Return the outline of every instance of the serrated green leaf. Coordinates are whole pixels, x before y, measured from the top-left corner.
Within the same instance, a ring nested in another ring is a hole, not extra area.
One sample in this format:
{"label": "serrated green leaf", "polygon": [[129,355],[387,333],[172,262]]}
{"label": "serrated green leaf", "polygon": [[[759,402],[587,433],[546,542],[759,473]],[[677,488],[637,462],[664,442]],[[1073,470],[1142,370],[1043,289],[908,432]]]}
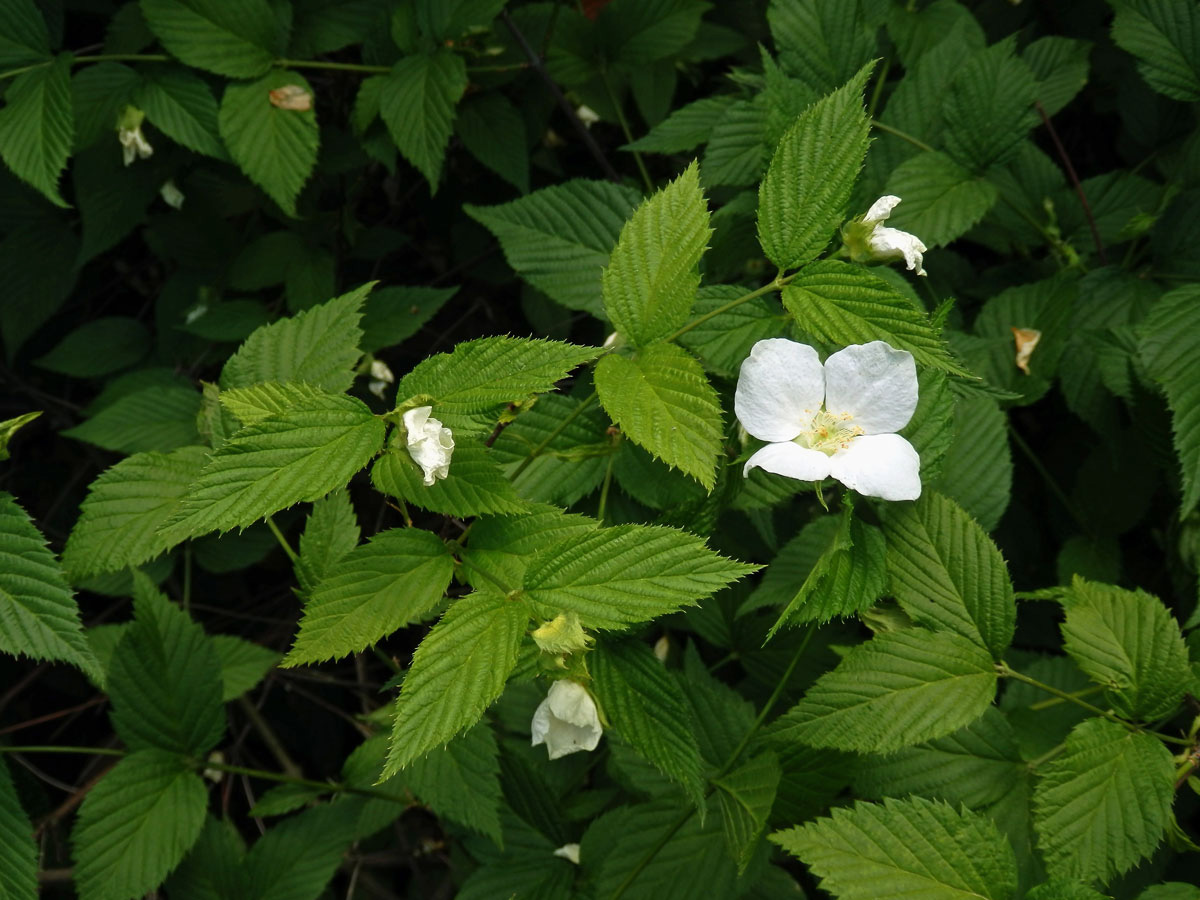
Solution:
{"label": "serrated green leaf", "polygon": [[1089,56],[1092,46],[1090,42],[1053,35],[1048,35],[1031,42],[1022,53],[1022,57],[1029,66],[1037,79],[1037,99],[1048,116],[1053,116],[1067,105],[1087,83],[1089,71]]}
{"label": "serrated green leaf", "polygon": [[1156,849],[1169,817],[1173,791],[1174,767],[1170,752],[1151,735],[1129,731],[1118,724],[1094,717],[1078,724],[1067,738],[1065,751],[1038,769],[1041,776],[1034,793],[1034,827],[1049,870],[1056,874],[1104,882],[1125,871]]}
{"label": "serrated green leaf", "polygon": [[646,645],[637,641],[602,643],[587,657],[596,696],[613,731],[668,778],[680,785],[693,804],[703,808],[705,785],[701,770],[701,761],[690,710],[679,685]]}
{"label": "serrated green leaf", "polygon": [[571,536],[580,536],[599,527],[596,520],[580,515],[572,515],[550,506],[530,504],[528,513],[522,515],[484,518],[477,521],[473,526],[467,547],[462,551],[462,558],[470,567],[460,574],[478,588],[486,586],[477,582],[472,569],[482,569],[507,584],[521,584],[527,565],[537,552],[556,545]]}
{"label": "serrated green leaf", "polygon": [[728,559],[707,548],[700,538],[686,532],[662,526],[625,525],[595,530],[578,538],[573,537],[536,555],[525,572],[524,593],[549,619],[561,611],[578,612],[585,627],[618,630],[631,623],[649,620],[695,603],[753,571],[756,567]]}
{"label": "serrated green leaf", "polygon": [[3,759],[0,759],[0,898],[7,900],[34,900],[39,892],[37,877],[38,865],[38,849],[34,839],[33,827],[24,811]]}
{"label": "serrated green leaf", "polygon": [[465,517],[489,514],[512,514],[521,512],[526,505],[488,450],[480,444],[460,437],[455,443],[448,476],[426,487],[420,470],[404,446],[392,448],[378,459],[372,469],[371,478],[377,490],[436,513]]}
{"label": "serrated green leaf", "polygon": [[0,492],[0,651],[16,656],[25,655],[36,660],[61,660],[76,666],[94,679],[101,677],[100,669],[84,637],[77,605],[59,564],[43,537],[22,507],[6,492]]}
{"label": "serrated green leaf", "polygon": [[956,399],[954,410],[954,439],[945,457],[940,474],[932,487],[961,505],[988,532],[996,529],[1009,502],[1012,487],[1013,465],[1007,430],[1007,419],[994,400],[986,397],[961,396]]}
{"label": "serrated green leaf", "polygon": [[475,424],[474,416],[510,402],[550,390],[576,366],[595,358],[599,353],[598,349],[554,341],[497,336],[459,343],[452,352],[428,357],[402,378],[397,388],[397,398],[432,397],[433,415],[451,429]]}
{"label": "serrated green leaf", "polygon": [[32,0],[8,0],[0,10],[0,65],[7,69],[41,61],[50,56],[49,37],[45,22],[38,8]]}
{"label": "serrated green leaf", "polygon": [[1120,715],[1149,721],[1165,717],[1175,712],[1191,680],[1188,652],[1177,622],[1159,599],[1140,590],[1132,591],[1085,580],[1077,576],[1062,598],[1067,614],[1062,626],[1065,650],[1094,682],[1110,687],[1106,694],[1108,701]]}
{"label": "serrated green leaf", "polygon": [[1200,11],[1186,0],[1128,0],[1117,5],[1111,31],[1113,42],[1137,58],[1139,73],[1154,90],[1173,99],[1188,102],[1200,101]]}
{"label": "serrated green leaf", "polygon": [[168,454],[141,453],[128,457],[105,471],[90,485],[88,495],[81,506],[80,517],[69,537],[63,553],[63,566],[76,578],[138,566],[166,550],[170,543],[158,533],[158,527],[168,520],[179,504],[189,485],[199,474],[206,460],[206,453],[202,447],[188,446]]}
{"label": "serrated green leaf", "polygon": [[334,564],[309,595],[294,644],[282,663],[288,667],[331,659],[358,652],[428,612],[441,598],[453,574],[453,561],[442,541],[430,532],[412,527],[381,532]]}
{"label": "serrated green leaf", "polygon": [[679,343],[700,358],[708,371],[731,379],[735,378],[741,364],[749,354],[754,343],[767,338],[782,336],[788,316],[776,301],[765,297],[755,298],[718,313],[723,306],[749,292],[734,285],[701,286],[692,314],[694,322],[712,316],[679,337]]}
{"label": "serrated green leaf", "polygon": [[212,531],[246,527],[265,516],[299,502],[311,502],[344,485],[380,451],[385,435],[385,424],[358,399],[328,393],[307,406],[275,415],[240,430],[214,452],[172,517],[159,531],[173,542]]}
{"label": "serrated green leaf", "polygon": [[843,900],[895,900],[918,896],[925,900],[1012,900],[1017,891],[1017,870],[1013,850],[988,818],[966,810],[956,810],[947,804],[914,797],[906,800],[885,799],[882,804],[856,803],[851,808],[834,810],[830,817],[771,835],[771,839],[808,864],[821,880],[821,886]]}
{"label": "serrated green leaf", "polygon": [[918,622],[962,635],[986,649],[996,658],[1001,657],[1010,645],[1015,628],[1016,606],[1004,559],[992,541],[972,518],[950,499],[928,491],[916,503],[890,506],[884,528],[888,548],[887,559],[892,591],[903,608]]}
{"label": "serrated green leaf", "polygon": [[358,804],[337,803],[314,807],[275,825],[255,843],[245,857],[244,864],[246,896],[262,900],[317,900],[335,873],[356,836]]}
{"label": "serrated green leaf", "polygon": [[131,454],[156,451],[165,452],[200,442],[195,420],[202,404],[200,394],[189,386],[163,385],[146,387],[126,394],[98,411],[83,423],[59,433],[117,452]]}
{"label": "serrated green leaf", "polygon": [[234,78],[252,78],[266,72],[280,51],[284,32],[267,0],[247,0],[233,8],[220,0],[140,0],[140,7],[148,26],[168,50],[188,65]]}
{"label": "serrated green leaf", "polygon": [[40,410],[23,414],[15,417],[0,421],[0,461],[7,460],[10,456],[9,445],[18,430],[40,417],[42,413]]}
{"label": "serrated green leaf", "polygon": [[945,129],[942,139],[947,154],[972,171],[981,173],[990,167],[1007,161],[1014,156],[1026,135],[1040,120],[1033,106],[1037,96],[1037,83],[1028,65],[1014,54],[1015,41],[1015,36],[972,53],[955,76],[942,100],[942,112]]}
{"label": "serrated green leaf", "polygon": [[489,704],[498,697],[517,662],[518,652],[530,615],[525,603],[493,594],[475,593],[455,602],[417,648],[395,705],[395,717],[387,761],[382,776],[384,780],[477,722]]}
{"label": "serrated green leaf", "polygon": [[903,201],[889,217],[888,225],[916,235],[930,248],[945,245],[959,237],[980,221],[996,201],[998,190],[988,181],[976,177],[943,154],[935,152],[924,152],[906,160],[893,170],[888,179],[884,192],[901,197]]}
{"label": "serrated green leaf", "polygon": [[416,15],[421,31],[433,37],[440,42],[444,41],[451,42],[473,27],[480,28],[488,26],[507,0],[417,0]]}
{"label": "serrated green leaf", "polygon": [[1171,411],[1174,448],[1180,464],[1183,484],[1180,518],[1185,520],[1200,500],[1200,382],[1193,364],[1200,349],[1200,285],[1185,285],[1162,296],[1142,323],[1139,353],[1150,377],[1164,386]]}
{"label": "serrated green leaf", "polygon": [[295,570],[301,591],[306,597],[324,579],[332,567],[356,547],[360,536],[360,529],[347,491],[339,489],[316,501],[308,518],[299,542],[299,558],[295,563]]}
{"label": "serrated green leaf", "polygon": [[104,155],[119,160],[121,155],[117,150],[117,122],[126,105],[133,103],[143,79],[141,75],[128,66],[114,62],[103,62],[78,69],[71,78],[72,105],[74,112],[74,128],[73,149],[77,152],[91,147],[102,140],[107,145],[101,148]]}
{"label": "serrated green leaf", "polygon": [[620,148],[629,151],[664,153],[675,153],[689,151],[707,141],[736,98],[730,95],[718,95],[700,99],[680,107],[642,137]]}
{"label": "serrated green leaf", "polygon": [[361,355],[357,347],[362,335],[359,323],[363,302],[374,285],[372,281],[327,302],[256,330],[226,363],[221,374],[221,389],[246,387],[264,382],[304,382],[327,391],[340,392],[348,389],[354,381],[353,366]]}
{"label": "serrated green leaf", "polygon": [[601,53],[624,67],[644,67],[648,63],[673,55],[684,49],[695,36],[701,19],[709,4],[700,0],[613,0],[614,6],[604,9],[596,24],[600,33]]}
{"label": "serrated green leaf", "polygon": [[365,352],[374,353],[382,349],[396,345],[413,336],[458,291],[458,287],[436,288],[413,286],[389,286],[374,291],[365,303],[361,324],[363,335],[359,346]]}
{"label": "serrated green leaf", "polygon": [[822,341],[839,346],[882,340],[895,347],[911,352],[919,365],[932,367],[956,375],[970,375],[953,358],[926,314],[891,286],[862,267],[835,260],[825,260],[807,266],[783,289],[782,298],[785,306],[805,332]]}
{"label": "serrated green leaf", "polygon": [[606,313],[620,334],[636,347],[648,344],[671,333],[687,320],[699,285],[698,264],[711,234],[707,204],[700,187],[698,166],[693,162],[681,175],[638,207],[623,228],[602,276],[602,289]]}
{"label": "serrated green leaf", "polygon": [[1036,886],[1026,895],[1026,900],[1110,900],[1107,896],[1073,879],[1055,878]]}
{"label": "serrated green leaf", "polygon": [[310,805],[326,793],[324,789],[301,783],[285,782],[272,787],[259,796],[247,814],[256,817],[267,818],[282,815]]}
{"label": "serrated green leaf", "polygon": [[950,632],[932,632],[913,628],[883,633],[849,651],[835,669],[821,676],[801,701],[780,719],[774,729],[780,740],[797,741],[813,746],[869,752],[888,752],[947,735],[979,718],[993,701],[997,675],[989,653],[973,641]]}
{"label": "serrated green leaf", "polygon": [[636,191],[607,182],[573,179],[562,184],[548,187],[506,204],[488,207],[464,205],[464,211],[494,234],[499,241],[509,265],[527,282],[567,308],[586,311],[597,317],[604,317],[601,289],[601,273],[616,243],[622,227],[637,205],[639,196]]}
{"label": "serrated green leaf", "polygon": [[853,79],[806,110],[781,138],[759,190],[758,235],[765,254],[780,270],[792,269],[818,257],[845,216],[846,207],[867,151],[869,124],[862,102],[862,92],[872,66],[865,66]]}
{"label": "serrated green leaf", "polygon": [[723,117],[714,125],[701,161],[701,179],[704,186],[709,188],[723,185],[750,186],[761,179],[769,148],[765,144],[768,124],[765,103],[737,100],[731,104]]}
{"label": "serrated green leaf", "polygon": [[782,775],[777,755],[768,751],[758,755],[739,768],[713,781],[718,788],[725,837],[731,853],[738,864],[739,874],[744,872],[767,826],[767,821],[773,807],[780,779]]}
{"label": "serrated green leaf", "polygon": [[772,0],[768,8],[767,17],[782,66],[820,94],[832,91],[851,79],[859,69],[876,56],[875,29],[868,26],[859,2],[842,0]]}
{"label": "serrated green leaf", "polygon": [[219,659],[222,684],[222,701],[227,702],[233,700],[255,687],[280,660],[280,655],[272,650],[233,635],[215,635],[210,639]]}
{"label": "serrated green leaf", "polygon": [[465,62],[461,56],[446,49],[441,49],[432,54],[406,56],[398,62],[387,76],[380,98],[380,114],[399,150],[427,179],[432,193],[436,193],[446,147],[452,132],[456,106],[466,89],[468,81]]}
{"label": "serrated green leaf", "polygon": [[852,506],[848,503],[844,508],[832,537],[767,635],[768,639],[785,623],[795,624],[811,621],[823,623],[835,618],[851,616],[868,608],[880,599],[887,587],[886,545],[880,529],[861,521],[853,516]]}
{"label": "serrated green leaf", "polygon": [[112,704],[111,720],[114,728],[126,745],[135,750],[154,748],[198,757],[216,745],[225,731],[220,658],[212,641],[196,623],[159,593],[146,576],[136,573],[134,581],[134,621],[118,642],[108,671],[108,691]]}
{"label": "serrated green leaf", "polygon": [[479,723],[444,746],[412,762],[403,774],[404,784],[436,813],[491,838],[498,845],[503,845],[500,815],[502,796],[498,755],[499,750],[493,731],[484,723]]}
{"label": "serrated green leaf", "polygon": [[472,855],[482,864],[469,874],[458,888],[455,900],[493,900],[498,897],[509,897],[523,893],[547,900],[562,900],[569,895],[576,870],[572,862],[554,856],[555,844],[544,835],[503,806],[500,812],[504,841],[504,850],[479,842],[473,842]]}
{"label": "serrated green leaf", "polygon": [[287,382],[269,381],[241,388],[233,388],[221,391],[218,398],[221,405],[244,425],[255,425],[270,417],[295,408],[322,402],[329,393],[303,382]]}
{"label": "serrated green leaf", "polygon": [[287,87],[299,87],[311,95],[313,89],[301,75],[285,70],[275,70],[253,82],[227,84],[221,103],[218,118],[220,135],[235,163],[249,179],[259,186],[291,217],[297,217],[296,199],[316,165],[320,131],[313,107],[302,110],[277,107],[272,101],[272,91]]}
{"label": "serrated green leaf", "polygon": [[35,360],[34,364],[44,369],[80,378],[101,376],[135,364],[149,351],[151,343],[150,334],[144,325],[134,318],[113,316],[94,319],[69,333],[47,353]]}
{"label": "serrated green leaf", "polygon": [[19,178],[35,188],[54,204],[66,208],[58,187],[59,176],[66,164],[72,146],[74,129],[70,76],[71,54],[61,54],[48,64],[38,66],[15,77],[5,93],[5,106],[0,111],[0,157]]}
{"label": "serrated green leaf", "polygon": [[507,98],[498,92],[485,94],[463,104],[459,109],[454,125],[455,131],[467,149],[485,166],[503,178],[524,195],[529,192],[529,150],[524,121],[520,113]]}
{"label": "serrated green leaf", "polygon": [[147,68],[138,93],[138,106],[144,110],[149,121],[171,139],[193,151],[221,160],[227,160],[229,155],[221,141],[218,120],[219,107],[207,83],[186,69],[175,67]]}
{"label": "serrated green leaf", "polygon": [[708,382],[699,363],[676,345],[660,343],[643,348],[632,360],[613,354],[603,357],[595,369],[595,385],[602,405],[625,434],[656,457],[694,478],[710,491],[714,485],[724,434],[719,398]]}
{"label": "serrated green leaf", "polygon": [[156,888],[179,862],[199,836],[204,823],[206,792],[203,782],[177,755],[153,749],[144,749],[125,757],[86,794],[72,836],[75,864],[74,881],[81,900],[132,900]]}

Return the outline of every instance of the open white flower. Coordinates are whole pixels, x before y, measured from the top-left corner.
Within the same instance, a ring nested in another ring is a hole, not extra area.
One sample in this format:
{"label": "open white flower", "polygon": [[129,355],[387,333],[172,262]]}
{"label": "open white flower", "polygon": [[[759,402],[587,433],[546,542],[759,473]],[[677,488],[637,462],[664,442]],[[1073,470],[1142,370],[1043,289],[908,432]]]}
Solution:
{"label": "open white flower", "polygon": [[594,700],[585,688],[576,682],[568,680],[559,680],[552,684],[545,699],[536,709],[531,724],[532,746],[545,744],[551,760],[582,750],[590,751],[595,749],[602,735],[602,730]]}
{"label": "open white flower", "polygon": [[432,406],[424,406],[408,410],[402,416],[407,433],[407,448],[412,458],[421,468],[424,474],[424,484],[431,487],[437,479],[446,479],[455,443],[451,430],[443,426],[441,421],[431,417]]}
{"label": "open white flower", "polygon": [[927,249],[921,240],[914,235],[894,228],[886,227],[880,224],[887,220],[895,206],[901,202],[901,198],[893,195],[887,195],[878,199],[862,217],[851,221],[843,230],[843,238],[852,260],[858,262],[904,260],[908,269],[920,276],[926,275],[923,265],[923,254]]}
{"label": "open white flower", "polygon": [[909,422],[917,404],[918,384],[912,355],[880,341],[847,347],[830,355],[823,366],[813,347],[786,339],[770,339],[757,342],[742,365],[735,395],[735,414],[748,433],[768,443],[747,460],[744,473],[756,468],[804,481],[818,481],[831,476],[859,493],[888,500],[914,500],[921,494],[919,455],[907,440],[895,433]]}

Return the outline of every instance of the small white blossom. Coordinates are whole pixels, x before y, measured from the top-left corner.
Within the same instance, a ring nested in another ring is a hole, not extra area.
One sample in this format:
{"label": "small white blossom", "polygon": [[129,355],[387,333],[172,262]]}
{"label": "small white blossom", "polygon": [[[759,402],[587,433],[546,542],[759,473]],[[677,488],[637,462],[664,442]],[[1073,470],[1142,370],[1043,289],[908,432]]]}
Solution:
{"label": "small white blossom", "polygon": [[118,138],[123,150],[123,157],[124,165],[128,166],[137,158],[145,159],[153,155],[153,148],[142,134],[140,122],[130,127],[123,127],[118,129]]}
{"label": "small white blossom", "polygon": [[168,179],[160,188],[160,195],[164,202],[171,207],[177,210],[181,209],[186,197],[172,179]]}
{"label": "small white blossom", "polygon": [[804,481],[819,481],[831,476],[859,493],[888,500],[915,500],[921,492],[919,455],[907,440],[895,433],[909,422],[917,405],[918,383],[912,355],[880,341],[847,347],[830,355],[823,366],[813,347],[785,339],[770,339],[757,342],[742,365],[735,395],[735,413],[749,434],[768,443],[747,460],[744,475],[756,468]]}
{"label": "small white blossom", "polygon": [[383,399],[386,388],[395,381],[394,375],[386,363],[376,358],[371,364],[369,371],[371,380],[368,385],[369,391],[381,399]]}
{"label": "small white blossom", "polygon": [[890,194],[878,199],[862,217],[851,221],[843,230],[843,237],[852,259],[857,262],[904,260],[908,269],[920,276],[926,275],[923,265],[923,254],[927,249],[921,240],[914,235],[897,229],[883,226],[894,208],[902,199]]}
{"label": "small white blossom", "polygon": [[600,116],[592,109],[586,105],[580,105],[576,111],[579,120],[589,129],[594,124],[600,121]]}
{"label": "small white blossom", "polygon": [[577,843],[568,843],[554,850],[553,855],[567,860],[577,865],[580,863],[580,845]]}
{"label": "small white blossom", "polygon": [[412,458],[421,468],[424,474],[424,485],[431,486],[438,480],[447,478],[453,450],[455,446],[451,430],[443,426],[440,420],[431,417],[432,406],[424,406],[408,410],[402,416],[407,433],[407,448]]}
{"label": "small white blossom", "polygon": [[559,680],[552,684],[545,699],[536,709],[531,724],[532,746],[545,744],[551,760],[582,750],[590,751],[595,749],[602,735],[602,730],[594,700],[585,688],[576,682],[568,680]]}

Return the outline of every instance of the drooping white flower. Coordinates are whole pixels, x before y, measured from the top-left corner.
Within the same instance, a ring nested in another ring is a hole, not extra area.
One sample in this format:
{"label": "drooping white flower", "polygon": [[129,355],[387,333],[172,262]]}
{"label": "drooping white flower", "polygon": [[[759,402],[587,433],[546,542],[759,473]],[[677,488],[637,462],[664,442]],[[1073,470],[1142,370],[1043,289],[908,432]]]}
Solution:
{"label": "drooping white flower", "polygon": [[369,391],[381,399],[383,399],[386,388],[395,381],[394,375],[386,363],[376,358],[370,365],[369,374],[371,379],[368,385]]}
{"label": "drooping white flower", "polygon": [[926,275],[923,265],[923,254],[927,249],[921,240],[914,235],[897,229],[883,226],[894,208],[901,202],[901,198],[893,195],[887,195],[878,199],[862,217],[850,221],[843,230],[843,238],[852,260],[859,262],[904,260],[908,269],[920,276]]}
{"label": "drooping white flower", "polygon": [[576,113],[580,121],[589,129],[594,124],[600,121],[600,116],[591,108],[586,105],[581,105],[577,108]]}
{"label": "drooping white flower", "polygon": [[536,709],[531,724],[532,746],[545,744],[551,760],[582,750],[590,751],[595,749],[602,735],[602,730],[594,700],[585,688],[576,682],[568,680],[558,680],[552,684],[546,697]]}
{"label": "drooping white flower", "polygon": [[804,481],[818,481],[831,476],[857,492],[887,500],[914,500],[921,494],[919,455],[908,441],[894,432],[906,426],[917,405],[918,383],[912,355],[880,341],[850,346],[831,354],[823,366],[813,347],[786,339],[769,339],[757,342],[742,365],[735,395],[735,414],[748,433],[768,443],[749,458],[744,468],[744,475],[756,468]]}
{"label": "drooping white flower", "polygon": [[580,863],[580,845],[577,843],[568,843],[554,850],[553,855],[567,860],[577,865]]}
{"label": "drooping white flower", "polygon": [[437,480],[447,478],[453,450],[455,446],[451,430],[443,426],[441,421],[431,417],[432,405],[407,410],[402,417],[407,433],[407,448],[412,458],[421,468],[424,474],[424,485],[431,486]]}
{"label": "drooping white flower", "polygon": [[117,124],[118,139],[123,149],[123,161],[125,166],[129,165],[137,158],[145,159],[153,155],[153,148],[142,134],[141,125],[144,119],[144,113],[138,108],[128,105],[119,116]]}

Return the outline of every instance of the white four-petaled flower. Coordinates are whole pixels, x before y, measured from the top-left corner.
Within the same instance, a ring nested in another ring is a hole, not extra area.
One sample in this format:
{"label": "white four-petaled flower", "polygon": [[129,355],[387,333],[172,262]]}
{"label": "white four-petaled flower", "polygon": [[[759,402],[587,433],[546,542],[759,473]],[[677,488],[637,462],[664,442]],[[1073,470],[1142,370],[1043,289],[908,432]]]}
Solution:
{"label": "white four-petaled flower", "polygon": [[552,684],[546,697],[536,709],[531,723],[532,745],[545,744],[551,760],[582,750],[590,751],[595,749],[602,735],[602,730],[594,700],[585,688],[576,682],[568,680],[558,680]]}
{"label": "white four-petaled flower", "polygon": [[918,383],[912,355],[880,341],[847,347],[830,355],[823,366],[813,347],[786,339],[770,339],[757,342],[742,365],[735,395],[735,414],[748,433],[768,443],[749,458],[743,473],[756,468],[804,481],[818,481],[831,476],[859,493],[888,500],[914,500],[921,494],[919,455],[907,440],[895,433],[909,422],[917,405]]}
{"label": "white four-petaled flower", "polygon": [[878,199],[863,216],[848,223],[843,232],[843,236],[852,260],[858,262],[904,260],[908,269],[920,276],[926,275],[923,265],[923,253],[928,249],[921,240],[912,234],[882,225],[901,201],[898,196],[887,195]]}
{"label": "white four-petaled flower", "polygon": [[436,480],[447,478],[451,457],[455,445],[451,430],[443,426],[441,421],[431,417],[432,405],[407,410],[402,417],[407,433],[407,448],[412,458],[421,468],[424,474],[423,484],[432,486]]}

